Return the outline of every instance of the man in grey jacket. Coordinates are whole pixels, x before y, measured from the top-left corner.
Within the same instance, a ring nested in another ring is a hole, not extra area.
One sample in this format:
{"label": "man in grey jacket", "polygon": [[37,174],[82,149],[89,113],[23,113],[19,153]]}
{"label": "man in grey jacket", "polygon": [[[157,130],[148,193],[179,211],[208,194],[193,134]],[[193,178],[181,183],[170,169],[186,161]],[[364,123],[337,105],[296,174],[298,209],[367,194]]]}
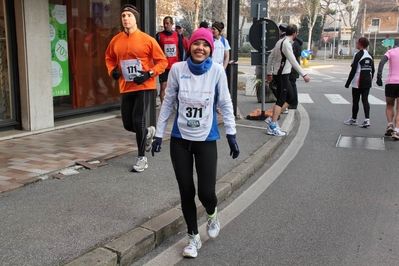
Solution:
{"label": "man in grey jacket", "polygon": [[302,76],[305,82],[309,82],[310,78],[298,63],[293,52],[292,45],[298,33],[297,25],[289,24],[286,29],[286,37],[278,41],[269,55],[267,67],[267,79],[270,83],[271,79],[275,79],[277,84],[277,101],[273,108],[273,115],[266,123],[270,124],[267,134],[277,136],[283,136],[287,133],[281,131],[279,126],[277,120],[282,110],[286,109],[294,100],[294,94],[289,78],[292,67]]}

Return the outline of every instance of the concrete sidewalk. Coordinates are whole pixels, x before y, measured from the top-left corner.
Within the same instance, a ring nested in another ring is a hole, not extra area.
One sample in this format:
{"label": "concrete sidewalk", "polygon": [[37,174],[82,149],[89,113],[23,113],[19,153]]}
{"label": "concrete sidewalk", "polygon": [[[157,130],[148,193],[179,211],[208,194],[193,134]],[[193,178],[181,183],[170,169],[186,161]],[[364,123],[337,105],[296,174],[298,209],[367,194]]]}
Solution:
{"label": "concrete sidewalk", "polygon": [[[53,162],[61,161],[63,155],[71,161],[62,162],[72,165],[77,161],[89,162],[99,158],[105,164],[95,166],[93,170],[83,169],[76,175],[62,176],[58,180],[44,173],[49,179],[12,190],[7,190],[0,194],[0,257],[1,265],[92,265],[129,265],[146,253],[154,248],[166,238],[181,231],[185,225],[179,205],[179,195],[169,156],[168,138],[164,139],[162,151],[154,157],[149,156],[149,168],[142,173],[129,173],[136,154],[133,135],[123,129],[120,118],[116,117],[89,124],[83,124],[70,128],[7,140],[0,142],[1,153],[18,154],[25,157],[19,160],[20,167],[30,163],[36,158],[38,167],[47,163],[39,160],[40,156],[54,157]],[[218,142],[218,170],[217,193],[220,203],[259,169],[278,147],[285,138],[273,137],[265,134],[266,124],[261,120],[257,120],[237,119],[237,139],[241,154],[235,161],[230,157],[223,125],[220,129],[222,138]],[[242,118],[261,106],[253,96],[245,96],[243,91],[239,91],[238,105]],[[283,130],[290,131],[294,122],[295,111],[291,109],[288,115],[281,115],[280,124]],[[4,154],[0,163],[10,162]],[[200,205],[198,211],[200,216],[205,212]],[[42,154],[35,154],[33,150],[40,150],[41,146]],[[266,104],[266,109],[271,108],[273,104]],[[48,146],[51,141],[56,147]],[[57,173],[53,167],[53,174]]]}

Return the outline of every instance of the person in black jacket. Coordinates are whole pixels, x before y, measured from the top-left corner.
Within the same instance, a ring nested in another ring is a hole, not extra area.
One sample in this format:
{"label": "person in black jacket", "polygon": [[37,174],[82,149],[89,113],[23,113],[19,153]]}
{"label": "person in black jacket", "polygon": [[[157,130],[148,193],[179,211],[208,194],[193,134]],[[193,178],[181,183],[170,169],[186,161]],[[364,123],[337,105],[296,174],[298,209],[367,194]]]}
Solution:
{"label": "person in black jacket", "polygon": [[368,101],[368,97],[372,82],[375,71],[374,65],[374,61],[373,56],[365,49],[369,46],[369,41],[366,37],[362,37],[357,40],[356,47],[359,51],[354,55],[353,60],[351,66],[351,70],[345,85],[347,89],[351,84],[352,88],[352,99],[353,103],[352,108],[352,117],[348,120],[343,123],[349,125],[358,125],[357,118],[357,114],[359,110],[359,104],[360,96],[362,99],[363,107],[364,109],[365,119],[363,123],[359,127],[366,128],[370,126],[370,121],[369,117],[370,113],[370,106]]}
{"label": "person in black jacket", "polygon": [[[289,105],[288,109],[297,109],[298,101],[298,95],[296,81],[299,76],[298,72],[293,68],[292,69],[289,78],[293,91],[294,95],[294,100],[290,106]],[[296,37],[292,45],[293,47],[293,52],[296,59],[299,64],[300,64],[300,59],[303,41],[297,37]],[[300,32],[296,33],[299,34],[299,33]]]}

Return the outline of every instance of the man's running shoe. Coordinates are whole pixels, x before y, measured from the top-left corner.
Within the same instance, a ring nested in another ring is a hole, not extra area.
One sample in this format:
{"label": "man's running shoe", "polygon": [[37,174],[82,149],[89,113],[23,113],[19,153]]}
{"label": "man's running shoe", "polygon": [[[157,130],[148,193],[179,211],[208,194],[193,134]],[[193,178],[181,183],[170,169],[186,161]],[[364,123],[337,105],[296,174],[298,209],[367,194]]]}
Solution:
{"label": "man's running shoe", "polygon": [[146,138],[146,144],[145,148],[146,152],[150,152],[151,151],[153,139],[155,135],[156,131],[155,127],[154,126],[150,126],[149,128],[148,126],[148,133],[149,137]]}
{"label": "man's running shoe", "polygon": [[368,128],[370,125],[370,120],[368,119],[369,120],[364,120],[364,122],[363,123],[359,125],[359,127],[364,128]]}
{"label": "man's running shoe", "polygon": [[284,114],[288,114],[289,110],[288,112],[288,108],[285,109],[285,110],[280,113]]}
{"label": "man's running shoe", "polygon": [[216,238],[218,236],[220,229],[220,223],[217,217],[217,209],[215,209],[215,213],[213,217],[208,217],[207,224],[207,230],[208,236],[212,238]]}
{"label": "man's running shoe", "polygon": [[393,131],[391,136],[393,136],[391,137],[395,140],[399,140],[399,133],[395,131]]}
{"label": "man's running shoe", "polygon": [[143,172],[147,167],[148,169],[147,157],[143,156],[142,157],[138,157],[137,160],[136,164],[133,167],[132,171],[135,172]]}
{"label": "man's running shoe", "polygon": [[266,124],[270,125],[272,121],[272,116],[268,116],[265,120]]}
{"label": "man's running shoe", "polygon": [[352,125],[357,126],[358,124],[357,120],[352,118],[348,119],[350,120],[344,121],[344,124],[348,125]]}
{"label": "man's running shoe", "polygon": [[276,127],[272,129],[270,126],[266,133],[269,135],[280,136],[278,137],[283,136],[287,135],[286,134],[286,132],[281,131],[279,127]]}
{"label": "man's running shoe", "polygon": [[193,235],[190,234],[188,235],[189,239],[188,245],[184,248],[183,253],[182,252],[183,257],[194,258],[196,258],[198,254],[198,250],[200,249],[202,245],[201,241],[200,236],[199,234]]}
{"label": "man's running shoe", "polygon": [[391,124],[389,124],[386,131],[385,136],[391,136],[394,131],[393,125]]}

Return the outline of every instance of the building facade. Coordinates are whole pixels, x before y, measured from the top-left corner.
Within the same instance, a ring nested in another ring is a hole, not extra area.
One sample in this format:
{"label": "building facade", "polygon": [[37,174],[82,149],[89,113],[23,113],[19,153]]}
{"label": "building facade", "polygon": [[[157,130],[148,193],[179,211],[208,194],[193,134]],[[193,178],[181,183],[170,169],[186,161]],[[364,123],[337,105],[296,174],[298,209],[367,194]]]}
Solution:
{"label": "building facade", "polygon": [[8,130],[37,131],[54,128],[55,121],[66,118],[119,109],[120,101],[118,84],[108,75],[105,65],[105,51],[109,42],[115,34],[121,31],[120,9],[123,4],[128,3],[134,4],[143,15],[139,23],[142,30],[151,33],[151,29],[155,29],[155,25],[150,20],[150,13],[154,12],[155,0],[146,1],[98,0],[0,0],[0,131],[4,132]]}

